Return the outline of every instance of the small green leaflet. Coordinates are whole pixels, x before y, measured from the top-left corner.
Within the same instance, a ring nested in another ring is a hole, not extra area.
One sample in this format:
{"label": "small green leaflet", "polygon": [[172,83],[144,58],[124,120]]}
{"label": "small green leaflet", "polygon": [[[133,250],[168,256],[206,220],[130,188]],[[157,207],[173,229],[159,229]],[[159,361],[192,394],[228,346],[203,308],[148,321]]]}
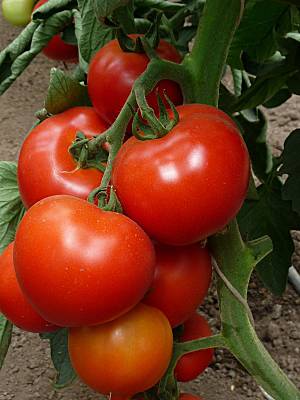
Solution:
{"label": "small green leaflet", "polygon": [[131,0],[94,0],[94,9],[98,17],[100,17],[104,18],[110,16],[114,11],[120,7],[126,6],[130,1]]}
{"label": "small green leaflet", "polygon": [[72,107],[83,105],[90,105],[89,97],[88,96],[87,87],[77,81],[70,76],[66,74],[62,71],[56,68],[52,68],[50,74],[50,81],[46,97],[45,103],[45,107],[48,113],[53,114],[57,114],[66,110]]}
{"label": "small green leaflet", "polygon": [[14,240],[15,232],[18,225],[25,212],[25,209],[20,198],[17,180],[17,168],[15,163],[11,162],[1,161],[0,164],[0,253],[6,248],[8,244]]}
{"label": "small green leaflet", "polygon": [[300,156],[299,158],[300,150],[300,129],[297,129],[290,134],[286,140],[284,146],[284,150],[282,154],[282,158],[283,164],[279,172],[283,174],[288,174],[288,177],[284,184],[283,188],[282,193],[284,199],[292,201],[292,206],[294,211],[300,216]]}
{"label": "small green leaflet", "polygon": [[273,245],[273,252],[266,257],[257,265],[256,269],[265,286],[271,290],[273,294],[280,295],[284,292],[286,285],[289,267],[291,266],[291,259],[294,249],[293,241],[290,234],[290,230],[296,229],[300,229],[300,218],[292,211],[290,202],[282,200],[281,193],[282,186],[279,180],[274,179],[272,186],[262,185],[258,188],[259,200],[247,200],[244,204],[238,216],[239,225],[244,239],[248,241],[262,236],[267,235],[272,239]]}
{"label": "small green leaflet", "polygon": [[57,375],[54,384],[56,388],[62,388],[67,386],[71,384],[77,377],[75,372],[72,367],[68,351],[68,333],[67,329],[61,329],[53,333],[45,334],[40,335],[42,339],[48,339],[50,342],[51,352],[51,356],[53,364],[57,372]]}
{"label": "small green leaflet", "polygon": [[5,359],[11,340],[13,326],[1,313],[0,316],[0,370],[2,367]]}

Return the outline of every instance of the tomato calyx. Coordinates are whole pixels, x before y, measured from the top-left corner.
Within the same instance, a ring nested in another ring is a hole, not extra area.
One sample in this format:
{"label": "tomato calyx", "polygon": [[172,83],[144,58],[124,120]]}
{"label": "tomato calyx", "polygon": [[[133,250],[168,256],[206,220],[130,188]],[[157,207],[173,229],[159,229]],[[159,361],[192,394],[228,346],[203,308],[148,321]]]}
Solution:
{"label": "tomato calyx", "polygon": [[156,94],[159,111],[158,118],[155,114],[153,109],[148,105],[146,100],[144,102],[145,107],[141,108],[141,112],[137,111],[134,115],[132,126],[132,132],[135,137],[139,140],[150,140],[164,137],[179,121],[179,114],[174,104],[167,95],[164,90],[164,97],[167,103],[171,109],[174,117],[172,119],[163,100],[158,92]]}

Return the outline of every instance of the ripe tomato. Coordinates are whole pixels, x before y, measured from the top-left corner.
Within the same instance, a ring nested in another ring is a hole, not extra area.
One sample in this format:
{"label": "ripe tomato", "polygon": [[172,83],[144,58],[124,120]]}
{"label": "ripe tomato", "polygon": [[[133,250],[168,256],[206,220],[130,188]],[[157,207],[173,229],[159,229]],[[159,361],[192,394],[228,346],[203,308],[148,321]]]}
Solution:
{"label": "ripe tomato", "polygon": [[14,253],[14,261],[18,280],[23,291],[37,311],[46,319],[57,325],[67,327],[99,324],[113,319],[133,308],[143,297],[151,285],[154,273],[155,257],[153,246],[149,238],[137,224],[121,214],[102,211],[94,205],[72,196],[54,196],[41,200],[29,209],[22,220],[16,234]]}
{"label": "ripe tomato", "polygon": [[[125,213],[143,227],[150,236],[163,243],[174,245],[183,245],[196,242],[213,234],[223,229],[238,212],[246,196],[249,178],[249,155],[245,144],[237,128],[219,116],[219,112],[215,109],[215,114],[197,113],[183,117],[177,125],[163,138],[145,141],[141,141],[132,136],[121,148],[116,158],[113,171],[112,181]],[[180,111],[185,112],[183,106]]]}
{"label": "ripe tomato", "polygon": [[13,25],[18,26],[24,26],[29,23],[31,19],[31,15],[35,0],[2,0],[2,10],[3,16],[7,21]]}
{"label": "ripe tomato", "polygon": [[[72,63],[78,63],[78,47],[74,45],[64,42],[59,33],[51,39],[43,50],[43,52],[48,58],[59,61],[64,61]],[[34,11],[40,7],[49,0],[39,0],[32,11]]]}
{"label": "ripe tomato", "polygon": [[139,303],[133,310],[117,319],[106,324],[93,327],[71,328],[69,335],[69,349],[72,365],[79,376],[85,383],[98,392],[105,394],[111,393],[123,396],[145,391],[155,385],[161,378],[165,372],[171,359],[173,342],[172,331],[168,321],[161,311]]}
{"label": "ripe tomato", "polygon": [[[148,57],[144,54],[128,52],[124,52],[119,45],[118,40],[113,40],[100,49],[93,58],[89,67],[88,76],[88,89],[90,97],[94,107],[101,117],[110,124],[114,122],[125,102],[130,92],[135,81],[145,70],[149,61]],[[180,88],[178,84],[172,81],[161,80],[156,87],[161,95],[163,95],[164,89],[174,104],[182,104],[182,96]],[[161,58],[179,63],[181,59],[180,55],[172,45],[162,39],[156,51]],[[150,105],[157,111],[156,89],[147,98]],[[136,38],[137,34],[130,37]]]}
{"label": "ripe tomato", "polygon": [[51,324],[42,318],[32,307],[22,292],[17,280],[13,262],[13,251],[14,243],[11,243],[0,256],[0,312],[16,326],[23,330],[36,333],[49,332],[55,331],[59,328]]}
{"label": "ripe tomato", "polygon": [[179,398],[179,400],[203,400],[202,397],[197,396],[195,395],[184,393],[182,393]]}
{"label": "ripe tomato", "polygon": [[[189,353],[181,357],[178,362],[175,368],[175,376],[178,381],[185,382],[193,380],[200,374],[205,370],[212,361],[214,352],[213,353],[213,349],[205,349],[190,353]],[[213,335],[207,322],[204,317],[196,313],[192,317],[185,322],[183,334],[181,336],[179,341],[183,342]]]}
{"label": "ripe tomato", "polygon": [[173,247],[159,244],[155,246],[156,252],[156,268],[154,281],[143,302],[159,309],[166,315],[172,327],[175,327],[183,323],[196,309],[202,302],[207,293],[210,284],[212,272],[212,268],[210,255],[207,249],[201,248],[199,244],[179,247]]}
{"label": "ripe tomato", "polygon": [[96,169],[76,169],[76,164],[71,155],[69,154],[68,149],[75,137],[77,131],[82,131],[86,136],[91,137],[106,130],[107,126],[99,117],[91,107],[74,107],[62,113],[51,117],[43,121],[31,131],[25,140],[21,148],[18,163],[18,180],[21,197],[24,204],[28,208],[38,201],[48,196],[60,194],[68,194],[85,199],[94,188],[98,186],[101,181],[102,173]]}

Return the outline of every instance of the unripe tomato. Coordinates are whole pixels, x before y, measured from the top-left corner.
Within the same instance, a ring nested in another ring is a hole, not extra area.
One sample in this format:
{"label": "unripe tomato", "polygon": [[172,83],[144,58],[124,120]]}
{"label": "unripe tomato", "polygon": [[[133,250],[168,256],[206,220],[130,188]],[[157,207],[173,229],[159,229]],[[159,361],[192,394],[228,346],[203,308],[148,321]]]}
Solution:
{"label": "unripe tomato", "polygon": [[[180,358],[176,366],[175,371],[175,376],[178,381],[185,382],[190,381],[196,379],[198,375],[202,373],[208,366],[212,362],[214,351],[213,353],[213,349],[205,349],[186,354]],[[207,337],[212,335],[210,328],[205,318],[196,313],[184,323],[184,330],[180,338],[180,342],[183,342],[198,339],[203,337]]]}
{"label": "unripe tomato", "polygon": [[89,386],[100,393],[106,394],[111,393],[124,396],[142,392],[154,386],[161,378],[165,372],[171,359],[173,342],[172,331],[168,321],[161,311],[143,304],[139,304],[133,310],[117,319],[106,324],[93,327],[86,327],[70,329],[69,338],[69,351],[72,364],[79,377]]}
{"label": "unripe tomato", "polygon": [[156,262],[155,277],[152,285],[143,302],[159,309],[166,315],[172,327],[176,327],[186,321],[189,317],[203,301],[207,293],[210,284],[212,272],[212,267],[210,254],[206,248],[201,248],[200,244],[195,244],[187,246],[175,247],[158,244],[155,246],[156,254]]}
{"label": "unripe tomato", "polygon": [[102,172],[94,168],[84,169],[76,169],[77,165],[67,150],[75,138],[78,131],[82,132],[89,138],[106,130],[107,126],[93,109],[92,107],[75,107],[66,111],[46,119],[33,129],[26,138],[22,145],[19,156],[18,165],[18,180],[19,188],[22,200],[26,208],[28,208],[38,201],[49,196],[61,194],[67,194],[86,199],[91,191],[100,184],[102,176]]}
{"label": "unripe tomato", "polygon": [[30,208],[22,219],[16,234],[14,253],[14,262],[18,280],[23,291],[34,307],[44,318],[57,325],[67,327],[93,325],[112,320],[131,309],[142,299],[152,283],[154,273],[155,255],[152,243],[148,237],[138,225],[122,214],[102,211],[96,206],[78,198],[70,196],[53,196],[42,200]]}
{"label": "unripe tomato", "polygon": [[14,243],[11,243],[0,256],[0,312],[15,325],[21,329],[27,331],[37,333],[51,332],[56,330],[59,328],[45,320],[35,311],[22,292],[16,277],[13,261],[13,251]]}
{"label": "unripe tomato", "polygon": [[30,23],[32,10],[35,2],[34,0],[2,0],[2,10],[3,16],[7,21],[13,25],[18,26],[24,26]]}
{"label": "unripe tomato", "polygon": [[183,115],[178,124],[164,137],[152,140],[142,141],[132,137],[124,143],[115,160],[112,177],[112,181],[125,214],[134,220],[152,237],[160,242],[173,245],[184,245],[197,242],[223,229],[238,212],[246,196],[248,185],[250,168],[249,155],[245,144],[236,126],[225,119],[224,114],[215,108],[211,108],[212,112],[196,112],[185,117],[184,107],[190,109],[188,105],[180,107],[180,111]]}
{"label": "unripe tomato", "polygon": [[[101,117],[110,124],[114,122],[129,95],[135,81],[145,70],[149,62],[147,55],[139,53],[125,52],[120,47],[118,40],[112,40],[99,50],[95,55],[90,64],[88,74],[88,89],[90,97],[94,107]],[[161,80],[151,94],[146,97],[149,105],[158,111],[156,95],[156,88],[162,96],[165,90],[171,100],[176,104],[182,104],[182,96],[180,88],[177,83],[167,80]],[[167,60],[179,63],[181,59],[180,55],[172,45],[165,41],[161,40],[156,50],[160,57]],[[134,39],[138,35],[129,35]]]}
{"label": "unripe tomato", "polygon": [[[51,39],[43,50],[43,52],[48,58],[59,61],[63,61],[72,63],[73,61],[74,63],[78,62],[78,47],[74,45],[64,42],[59,33]],[[39,0],[32,11],[34,11],[40,7],[49,0]]]}

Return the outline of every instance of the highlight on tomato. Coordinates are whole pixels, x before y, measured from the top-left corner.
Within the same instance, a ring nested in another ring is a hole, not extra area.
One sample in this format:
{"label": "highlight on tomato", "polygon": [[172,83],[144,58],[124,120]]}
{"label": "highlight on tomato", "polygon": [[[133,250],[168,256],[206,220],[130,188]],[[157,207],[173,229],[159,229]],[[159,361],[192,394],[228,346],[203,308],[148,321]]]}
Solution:
{"label": "highlight on tomato", "polygon": [[176,327],[186,321],[202,302],[207,294],[211,280],[212,270],[211,258],[208,250],[198,243],[186,246],[175,247],[159,244],[155,244],[156,258],[155,277],[152,285],[143,302],[159,309],[166,315],[172,327]]}
{"label": "highlight on tomato", "polygon": [[[42,51],[48,58],[59,61],[63,61],[71,63],[78,63],[78,47],[75,45],[67,43],[61,38],[61,34],[58,34],[52,37],[46,46]],[[39,0],[33,8],[33,12],[35,11],[49,0]]]}
{"label": "highlight on tomato", "polygon": [[[98,51],[93,58],[90,64],[88,74],[88,90],[93,106],[102,118],[111,125],[114,122],[129,95],[135,81],[145,70],[149,62],[149,58],[143,53],[126,52],[122,50],[117,39],[109,42]],[[174,104],[181,104],[183,100],[181,90],[178,84],[169,80],[161,80],[151,93],[147,96],[147,100],[150,105],[157,113],[158,109],[156,95],[157,90],[160,95],[166,93]],[[157,54],[163,59],[178,63],[182,60],[180,55],[174,46],[162,39],[159,44],[156,50]],[[138,35],[130,35],[132,39],[136,39]]]}
{"label": "highlight on tomato", "polygon": [[16,326],[23,330],[35,333],[39,333],[52,332],[58,329],[58,328],[41,317],[32,306],[24,295],[17,280],[13,262],[13,254],[14,242],[12,242],[3,252],[0,256],[0,312]]}
{"label": "highlight on tomato", "polygon": [[235,216],[242,205],[247,193],[250,169],[249,153],[237,127],[220,116],[220,112],[213,107],[212,113],[200,112],[184,117],[185,110],[190,108],[186,105],[179,108],[183,116],[179,122],[167,135],[158,139],[142,141],[132,136],[124,143],[115,160],[112,177],[112,181],[125,214],[135,221],[154,239],[160,242],[172,245],[185,245],[197,242],[223,229]]}
{"label": "highlight on tomato", "polygon": [[141,303],[128,313],[106,324],[90,327],[72,328],[69,332],[69,351],[72,364],[79,377],[89,386],[98,392],[105,394],[111,393],[120,396],[131,396],[137,393],[145,391],[155,385],[165,373],[171,359],[173,342],[172,330],[168,321],[161,311]]}
{"label": "highlight on tomato", "polygon": [[25,26],[30,22],[31,18],[32,11],[35,1],[36,0],[2,0],[2,13],[5,20],[11,24],[15,26]]}
{"label": "highlight on tomato", "polygon": [[[211,348],[197,351],[183,355],[179,360],[175,368],[175,376],[178,381],[183,382],[187,382],[196,379],[209,365],[212,361],[214,352]],[[202,338],[203,337],[207,337],[213,335],[210,328],[205,318],[201,315],[194,313],[194,315],[184,323],[184,328],[183,332],[180,336],[180,342],[183,342]]]}
{"label": "highlight on tomato", "polygon": [[61,195],[46,198],[32,206],[24,216],[17,230],[14,249],[14,263],[19,283],[26,296],[38,312],[48,321],[59,326],[67,327],[95,325],[109,321],[125,313],[136,305],[144,296],[151,284],[154,277],[155,255],[152,243],[143,230],[133,221],[121,214],[103,211],[94,205],[76,197]]}
{"label": "highlight on tomato", "polygon": [[34,128],[32,130],[26,138],[22,145],[19,156],[18,163],[18,182],[20,194],[25,207],[28,208],[38,201],[46,197],[54,195],[65,194],[72,195],[86,200],[90,192],[100,184],[103,175],[100,170],[93,168],[84,169],[78,168],[76,163],[68,151],[69,147],[75,139],[77,131],[81,131],[88,137],[94,136],[106,130],[107,126],[94,110],[92,107],[75,107],[54,116],[49,117]]}

